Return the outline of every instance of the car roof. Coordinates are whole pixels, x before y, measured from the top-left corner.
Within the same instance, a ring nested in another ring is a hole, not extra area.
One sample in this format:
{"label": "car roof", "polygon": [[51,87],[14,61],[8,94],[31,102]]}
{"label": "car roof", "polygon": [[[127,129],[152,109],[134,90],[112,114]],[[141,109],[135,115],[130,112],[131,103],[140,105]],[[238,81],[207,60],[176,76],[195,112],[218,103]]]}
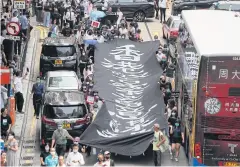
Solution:
{"label": "car roof", "polygon": [[240,4],[240,1],[219,1],[216,3],[221,4]]}
{"label": "car roof", "polygon": [[66,76],[75,76],[73,77],[77,76],[75,72],[73,71],[59,70],[57,71],[49,71],[48,73],[48,77],[58,77],[61,76],[59,77]]}
{"label": "car roof", "polygon": [[84,94],[82,92],[78,91],[49,91],[45,93],[44,98],[44,102],[45,104],[54,105],[74,105],[85,104]]}
{"label": "car roof", "polygon": [[44,45],[74,45],[75,43],[75,38],[69,37],[57,37],[51,38],[53,37],[48,37],[44,39],[43,44]]}
{"label": "car roof", "polygon": [[201,1],[188,1],[178,2],[174,3],[176,2],[173,3],[177,5],[178,6],[190,5],[188,6],[192,5],[202,4],[211,3],[218,2],[218,0],[205,0],[207,1],[203,0],[204,1],[199,0]]}
{"label": "car roof", "polygon": [[171,15],[170,17],[174,20],[180,20],[182,19],[178,16],[175,16]]}
{"label": "car roof", "polygon": [[184,21],[186,27],[188,31],[192,38],[192,40],[196,49],[200,55],[209,56],[225,56],[229,55],[234,56],[240,56],[240,50],[239,44],[240,34],[239,32],[240,28],[240,17],[236,17],[236,12],[217,10],[187,10],[182,12],[182,17]]}

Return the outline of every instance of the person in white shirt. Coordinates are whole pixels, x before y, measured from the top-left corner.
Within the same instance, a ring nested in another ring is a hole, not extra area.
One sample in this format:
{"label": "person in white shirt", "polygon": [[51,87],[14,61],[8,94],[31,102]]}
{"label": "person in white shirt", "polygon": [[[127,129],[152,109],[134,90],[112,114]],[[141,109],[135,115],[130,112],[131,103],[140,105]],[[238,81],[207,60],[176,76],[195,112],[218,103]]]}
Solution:
{"label": "person in white shirt", "polygon": [[63,156],[59,156],[58,159],[58,163],[57,167],[66,167],[65,163],[64,162],[64,157]]}
{"label": "person in white shirt", "polygon": [[66,21],[67,22],[70,24],[70,28],[73,29],[73,26],[76,20],[76,18],[74,12],[73,13],[72,8],[68,9],[68,11],[66,13],[66,17],[65,15]]}
{"label": "person in white shirt", "polygon": [[109,1],[108,0],[104,0],[103,6],[102,9],[103,11],[107,11],[109,6]]}
{"label": "person in white shirt", "polygon": [[166,21],[166,15],[167,1],[165,0],[159,0],[159,5],[161,17],[160,15],[160,21],[162,24],[162,17],[164,20],[165,23]]}
{"label": "person in white shirt", "polygon": [[85,80],[88,76],[91,80],[92,77],[91,76],[93,73],[93,65],[87,65],[87,67],[85,67],[83,71],[84,79]]}
{"label": "person in white shirt", "polygon": [[15,94],[16,106],[17,108],[19,113],[20,113],[24,112],[22,111],[24,102],[23,91],[23,86],[22,79],[24,78],[20,77],[20,72],[18,71],[17,70],[16,75],[14,79],[14,88]]}
{"label": "person in white shirt", "polygon": [[119,26],[123,17],[123,14],[121,10],[120,9],[119,7],[117,11],[118,18],[117,23],[117,28]]}
{"label": "person in white shirt", "polygon": [[67,166],[74,166],[78,167],[85,164],[85,162],[82,154],[78,152],[79,148],[78,144],[74,144],[73,147],[73,151],[69,153],[66,161]]}
{"label": "person in white shirt", "polygon": [[11,22],[18,22],[19,24],[19,19],[17,17],[18,14],[17,11],[13,13],[13,17],[11,18]]}

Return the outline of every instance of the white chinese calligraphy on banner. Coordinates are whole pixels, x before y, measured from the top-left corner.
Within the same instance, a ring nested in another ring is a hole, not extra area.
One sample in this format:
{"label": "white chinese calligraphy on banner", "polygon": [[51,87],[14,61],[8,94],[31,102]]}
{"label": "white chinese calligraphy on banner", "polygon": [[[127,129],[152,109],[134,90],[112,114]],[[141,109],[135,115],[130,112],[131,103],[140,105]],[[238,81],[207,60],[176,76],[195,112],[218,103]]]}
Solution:
{"label": "white chinese calligraphy on banner", "polygon": [[[114,80],[109,80],[109,85],[113,86],[116,91],[111,94],[116,98],[113,100],[115,107],[115,111],[108,111],[112,118],[109,122],[110,129],[103,130],[101,131],[97,130],[98,135],[108,138],[115,137],[128,132],[130,133],[130,135],[147,132],[152,130],[149,125],[153,124],[157,119],[148,116],[153,109],[157,107],[157,104],[155,104],[148,109],[146,109],[142,103],[143,99],[143,91],[150,85],[147,83],[145,83],[140,80],[149,76],[148,72],[144,72],[144,65],[140,63],[141,56],[145,55],[139,51],[135,49],[135,45],[127,45],[118,47],[114,51],[113,49],[109,55],[114,57],[114,63],[105,57],[104,61],[101,65],[108,69],[116,79]],[[119,122],[125,122],[125,125],[123,125]],[[118,121],[123,120],[125,121]]]}

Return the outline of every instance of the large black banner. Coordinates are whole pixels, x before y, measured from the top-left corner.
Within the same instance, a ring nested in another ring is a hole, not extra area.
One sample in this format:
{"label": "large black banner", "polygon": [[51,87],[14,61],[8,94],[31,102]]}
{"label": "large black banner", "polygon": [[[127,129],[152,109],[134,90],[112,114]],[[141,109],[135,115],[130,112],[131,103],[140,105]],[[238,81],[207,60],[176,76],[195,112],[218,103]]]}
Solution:
{"label": "large black banner", "polygon": [[166,122],[164,118],[164,110],[165,106],[163,100],[162,94],[157,83],[162,72],[155,56],[155,52],[159,46],[159,41],[139,43],[121,39],[123,40],[117,40],[111,43],[98,44],[95,54],[94,77],[95,83],[94,90],[98,90],[101,98],[105,99],[105,103],[99,111],[95,120],[81,136],[81,143],[122,155],[134,156],[142,154],[148,147],[153,137],[153,127],[154,123],[159,123],[162,129],[166,127]]}

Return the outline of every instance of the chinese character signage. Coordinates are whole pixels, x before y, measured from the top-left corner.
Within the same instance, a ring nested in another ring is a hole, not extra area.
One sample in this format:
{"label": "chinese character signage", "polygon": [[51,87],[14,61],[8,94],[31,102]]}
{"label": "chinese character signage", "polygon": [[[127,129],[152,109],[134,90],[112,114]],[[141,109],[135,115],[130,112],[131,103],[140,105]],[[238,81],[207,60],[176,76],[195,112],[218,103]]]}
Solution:
{"label": "chinese character signage", "polygon": [[213,59],[213,58],[210,59],[208,64],[209,64],[207,68],[208,68],[208,72],[209,78],[208,76],[208,81],[212,83],[218,83],[235,84],[239,84],[240,82],[240,68],[239,63],[240,65],[240,60],[237,59],[237,60],[230,56],[225,56],[227,57],[223,57],[217,58],[217,57]]}
{"label": "chinese character signage", "polygon": [[14,3],[14,9],[25,9],[25,0],[21,1],[22,0],[15,0]]}

